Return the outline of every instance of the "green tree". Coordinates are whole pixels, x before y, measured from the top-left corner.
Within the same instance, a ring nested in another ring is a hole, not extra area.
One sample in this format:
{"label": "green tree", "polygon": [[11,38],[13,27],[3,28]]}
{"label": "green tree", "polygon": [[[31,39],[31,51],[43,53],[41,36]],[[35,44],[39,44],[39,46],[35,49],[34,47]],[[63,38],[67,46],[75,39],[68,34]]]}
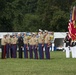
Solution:
{"label": "green tree", "polygon": [[40,19],[39,16],[34,14],[35,15],[31,14],[25,14],[23,22],[23,30],[26,31],[38,31],[40,23]]}
{"label": "green tree", "polygon": [[[67,31],[68,24],[69,14],[64,12],[64,11],[59,10],[59,11],[54,12],[52,21],[50,21],[51,27],[52,30],[57,31]],[[67,17],[66,18],[66,16],[67,16]]]}
{"label": "green tree", "polygon": [[40,28],[44,30],[46,29],[52,31],[67,31],[68,22],[70,15],[69,17],[70,13],[70,9],[75,5],[76,5],[76,0],[0,0],[0,31],[38,31],[39,27]]}

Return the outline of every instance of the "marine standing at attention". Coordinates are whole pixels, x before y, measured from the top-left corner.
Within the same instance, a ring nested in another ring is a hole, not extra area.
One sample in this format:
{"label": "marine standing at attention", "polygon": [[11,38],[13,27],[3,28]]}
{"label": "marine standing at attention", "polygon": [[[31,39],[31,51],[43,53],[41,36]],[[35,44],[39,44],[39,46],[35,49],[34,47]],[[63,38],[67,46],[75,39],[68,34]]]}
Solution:
{"label": "marine standing at attention", "polygon": [[6,36],[5,34],[1,40],[1,47],[2,51],[1,58],[4,59],[6,58]]}
{"label": "marine standing at attention", "polygon": [[21,33],[18,33],[18,41],[19,53],[19,58],[22,58],[22,49],[24,45],[23,40],[23,36],[22,38]]}
{"label": "marine standing at attention", "polygon": [[50,59],[50,46],[51,44],[50,35],[49,35],[47,30],[45,30],[45,51],[46,59]]}
{"label": "marine standing at attention", "polygon": [[43,49],[44,45],[44,37],[43,32],[40,28],[39,31],[39,36],[38,40],[39,46],[38,44],[39,48],[39,55],[40,59],[44,59],[44,53]]}
{"label": "marine standing at attention", "polygon": [[28,58],[28,36],[27,38],[26,33],[24,33],[24,39],[23,37],[24,47],[24,58]]}

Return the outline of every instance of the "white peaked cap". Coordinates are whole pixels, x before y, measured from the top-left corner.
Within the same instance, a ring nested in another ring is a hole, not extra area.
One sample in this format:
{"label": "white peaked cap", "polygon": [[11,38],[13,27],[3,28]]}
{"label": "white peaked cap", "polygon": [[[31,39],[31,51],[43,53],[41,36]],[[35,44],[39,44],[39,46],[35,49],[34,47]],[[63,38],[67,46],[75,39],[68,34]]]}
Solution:
{"label": "white peaked cap", "polygon": [[26,34],[26,32],[25,32],[22,34]]}
{"label": "white peaked cap", "polygon": [[30,32],[29,35],[32,35]]}
{"label": "white peaked cap", "polygon": [[44,32],[49,32],[46,30],[44,30]]}
{"label": "white peaked cap", "polygon": [[39,29],[40,32],[43,32],[43,30]]}
{"label": "white peaked cap", "polygon": [[20,32],[17,34],[22,34]]}
{"label": "white peaked cap", "polygon": [[35,35],[37,33],[31,33]]}
{"label": "white peaked cap", "polygon": [[67,35],[69,32],[66,32]]}

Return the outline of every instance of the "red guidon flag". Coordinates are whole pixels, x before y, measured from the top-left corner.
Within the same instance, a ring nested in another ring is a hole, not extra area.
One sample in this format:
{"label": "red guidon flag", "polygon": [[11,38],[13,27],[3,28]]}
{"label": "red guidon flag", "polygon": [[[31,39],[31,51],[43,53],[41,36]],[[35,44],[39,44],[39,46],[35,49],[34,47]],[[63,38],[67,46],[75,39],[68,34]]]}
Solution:
{"label": "red guidon flag", "polygon": [[69,22],[68,28],[69,32],[69,37],[73,39],[71,40],[76,40],[76,27],[74,27],[73,22]]}
{"label": "red guidon flag", "polygon": [[69,37],[73,38],[72,39],[72,40],[76,40],[76,6],[74,6],[70,14],[70,19],[68,27],[69,33]]}

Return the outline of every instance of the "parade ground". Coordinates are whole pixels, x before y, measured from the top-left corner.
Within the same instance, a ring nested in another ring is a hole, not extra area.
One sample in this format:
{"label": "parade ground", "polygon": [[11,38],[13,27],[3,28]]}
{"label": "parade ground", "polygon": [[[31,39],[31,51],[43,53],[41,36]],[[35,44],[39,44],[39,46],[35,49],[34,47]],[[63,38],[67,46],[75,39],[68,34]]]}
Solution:
{"label": "parade ground", "polygon": [[[41,59],[43,60],[39,59],[27,59],[21,58],[23,59],[15,58],[17,59],[12,58],[4,59],[0,59],[0,75],[76,75],[76,59],[72,58],[70,58],[66,59],[65,56],[65,52],[61,51],[53,51],[55,52],[50,52],[51,56],[51,59],[50,60],[46,59]],[[0,55],[1,57],[1,53]]]}

